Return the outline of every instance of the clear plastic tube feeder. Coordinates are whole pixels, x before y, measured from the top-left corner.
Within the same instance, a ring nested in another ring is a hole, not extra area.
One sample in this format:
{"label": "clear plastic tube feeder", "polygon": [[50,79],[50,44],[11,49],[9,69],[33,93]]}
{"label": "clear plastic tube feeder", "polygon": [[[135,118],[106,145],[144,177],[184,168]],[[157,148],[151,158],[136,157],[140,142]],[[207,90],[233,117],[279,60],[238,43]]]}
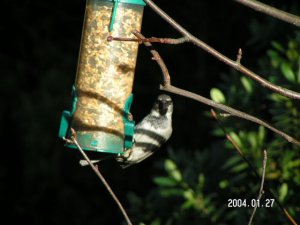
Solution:
{"label": "clear plastic tube feeder", "polygon": [[[81,147],[85,150],[110,153],[123,153],[125,149],[132,147],[134,128],[134,122],[129,111],[132,101],[132,89],[138,49],[138,43],[135,42],[107,41],[108,36],[125,37],[132,37],[132,30],[141,30],[144,2],[140,0],[87,0],[83,30],[75,84],[72,91],[73,101],[71,110],[63,112],[59,133],[59,137],[69,137],[71,126],[76,132],[76,138]],[[75,144],[67,143],[67,147],[76,148]]]}

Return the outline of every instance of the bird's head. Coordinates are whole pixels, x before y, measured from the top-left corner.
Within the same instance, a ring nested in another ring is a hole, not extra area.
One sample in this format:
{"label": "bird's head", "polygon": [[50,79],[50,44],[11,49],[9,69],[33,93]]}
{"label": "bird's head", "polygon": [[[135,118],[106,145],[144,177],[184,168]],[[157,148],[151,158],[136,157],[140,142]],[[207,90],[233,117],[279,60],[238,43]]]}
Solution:
{"label": "bird's head", "polygon": [[170,96],[165,94],[160,94],[154,104],[153,109],[152,109],[155,114],[157,114],[157,116],[171,116],[173,111],[173,104],[172,100]]}

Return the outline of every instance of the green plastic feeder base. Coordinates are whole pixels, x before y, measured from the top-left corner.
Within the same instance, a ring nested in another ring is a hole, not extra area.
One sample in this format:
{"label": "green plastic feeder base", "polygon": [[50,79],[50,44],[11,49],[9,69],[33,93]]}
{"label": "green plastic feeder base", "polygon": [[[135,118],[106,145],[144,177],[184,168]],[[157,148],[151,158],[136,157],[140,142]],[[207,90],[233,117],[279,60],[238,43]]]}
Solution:
{"label": "green plastic feeder base", "polygon": [[[88,151],[93,151],[106,153],[121,154],[123,153],[124,149],[124,143],[123,139],[117,136],[107,133],[101,132],[101,135],[98,135],[102,138],[97,137],[97,134],[92,134],[94,133],[88,132],[89,133],[77,131],[76,134],[76,138],[83,150]],[[65,146],[71,148],[77,149],[77,146],[74,144],[66,143]]]}
{"label": "green plastic feeder base", "polygon": [[[76,126],[74,128],[76,132],[76,137],[79,144],[83,150],[90,151],[100,152],[104,153],[123,154],[125,149],[131,148],[133,144],[134,127],[135,123],[133,120],[129,120],[130,115],[129,111],[133,100],[133,95],[131,94],[126,101],[123,110],[122,118],[124,123],[124,138],[108,131],[89,131],[76,130]],[[76,90],[74,85],[72,91],[73,102],[72,103],[72,107],[70,111],[65,110],[62,114],[58,137],[62,138],[70,138],[70,126],[72,119],[72,117],[76,109],[77,99]],[[76,144],[66,143],[65,146],[70,148],[77,149]]]}

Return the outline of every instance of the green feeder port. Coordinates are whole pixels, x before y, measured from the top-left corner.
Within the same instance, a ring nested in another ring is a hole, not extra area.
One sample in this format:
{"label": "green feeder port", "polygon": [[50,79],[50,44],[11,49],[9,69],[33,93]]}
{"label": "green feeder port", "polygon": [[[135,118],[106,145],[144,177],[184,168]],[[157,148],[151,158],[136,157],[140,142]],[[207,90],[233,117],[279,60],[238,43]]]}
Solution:
{"label": "green feeder port", "polygon": [[[78,143],[85,150],[108,153],[122,154],[125,149],[132,147],[134,130],[134,122],[129,111],[133,98],[131,93],[134,77],[138,47],[138,43],[132,42],[108,42],[107,37],[111,35],[118,37],[133,37],[132,30],[141,30],[144,2],[140,0],[87,0],[83,30],[75,84],[72,91],[73,101],[71,111],[63,111],[59,133],[59,137],[70,138],[70,128],[72,127],[76,131]],[[67,143],[66,146],[72,148],[76,148],[76,145]]]}

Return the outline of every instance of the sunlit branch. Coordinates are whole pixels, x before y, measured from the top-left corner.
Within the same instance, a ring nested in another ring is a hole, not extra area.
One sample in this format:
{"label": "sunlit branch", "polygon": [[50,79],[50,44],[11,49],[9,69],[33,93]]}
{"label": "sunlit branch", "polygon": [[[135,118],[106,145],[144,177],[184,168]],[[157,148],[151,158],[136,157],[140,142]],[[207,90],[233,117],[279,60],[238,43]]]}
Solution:
{"label": "sunlit branch", "polygon": [[300,17],[286,12],[278,9],[271,6],[255,0],[233,0],[235,1],[246,6],[251,8],[259,12],[269,15],[273,17],[281,20],[294,25],[300,27]]}

